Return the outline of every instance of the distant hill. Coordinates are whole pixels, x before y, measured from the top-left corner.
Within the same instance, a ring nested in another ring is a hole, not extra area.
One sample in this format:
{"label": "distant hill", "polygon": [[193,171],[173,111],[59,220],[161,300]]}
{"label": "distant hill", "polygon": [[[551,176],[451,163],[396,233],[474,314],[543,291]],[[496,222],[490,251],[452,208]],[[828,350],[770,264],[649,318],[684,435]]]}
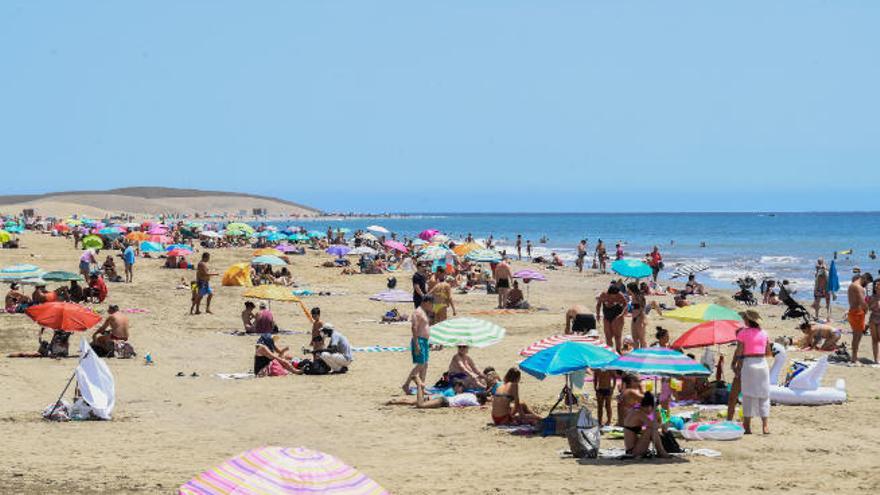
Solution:
{"label": "distant hill", "polygon": [[271,197],[241,193],[160,187],[130,187],[99,191],[69,191],[30,195],[10,195],[0,196],[0,213],[17,213],[26,208],[34,208],[39,216],[65,216],[73,214],[82,214],[94,216],[123,213],[138,215],[179,214],[237,215],[241,210],[250,215],[254,208],[263,208],[272,217],[297,215],[302,216],[313,216],[322,214],[320,210],[293,202]]}

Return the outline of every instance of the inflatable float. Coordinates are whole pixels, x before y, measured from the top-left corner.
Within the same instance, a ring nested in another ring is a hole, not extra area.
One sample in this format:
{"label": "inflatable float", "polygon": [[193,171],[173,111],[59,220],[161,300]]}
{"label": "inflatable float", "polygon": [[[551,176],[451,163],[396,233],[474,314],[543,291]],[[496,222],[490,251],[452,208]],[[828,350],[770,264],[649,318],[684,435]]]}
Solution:
{"label": "inflatable float", "polygon": [[845,402],[847,398],[844,379],[838,379],[834,387],[820,387],[820,383],[828,368],[827,356],[823,356],[814,364],[808,366],[801,363],[796,363],[787,375],[785,384],[778,384],[778,378],[783,367],[787,361],[787,353],[783,345],[773,343],[774,362],[770,372],[770,399],[772,403],[786,405],[815,405],[836,404]]}
{"label": "inflatable float", "polygon": [[740,439],[744,434],[744,428],[740,423],[729,421],[709,421],[707,422],[692,422],[686,423],[680,431],[683,437],[688,440],[707,440],[728,441]]}

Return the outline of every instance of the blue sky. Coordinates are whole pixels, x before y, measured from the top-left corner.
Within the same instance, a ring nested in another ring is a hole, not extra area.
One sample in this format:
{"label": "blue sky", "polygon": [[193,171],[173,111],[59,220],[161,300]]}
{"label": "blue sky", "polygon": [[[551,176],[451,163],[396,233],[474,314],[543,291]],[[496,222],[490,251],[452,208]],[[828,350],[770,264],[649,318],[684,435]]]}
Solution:
{"label": "blue sky", "polygon": [[0,162],[5,170],[20,168],[26,173],[5,173],[4,194],[154,184],[244,191],[278,196],[332,210],[383,211],[563,211],[876,210],[875,190],[880,181],[880,29],[880,2],[874,1],[516,1],[168,1],[42,2],[8,0],[0,3],[0,116]]}

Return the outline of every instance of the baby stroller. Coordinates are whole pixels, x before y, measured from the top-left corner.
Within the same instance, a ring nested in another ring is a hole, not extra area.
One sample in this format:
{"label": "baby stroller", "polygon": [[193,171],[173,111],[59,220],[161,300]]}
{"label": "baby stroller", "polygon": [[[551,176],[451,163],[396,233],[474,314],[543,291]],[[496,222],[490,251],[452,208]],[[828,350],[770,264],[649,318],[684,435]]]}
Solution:
{"label": "baby stroller", "polygon": [[786,307],[785,311],[782,316],[782,320],[789,319],[794,319],[801,318],[806,323],[810,322],[809,312],[806,308],[795,300],[788,291],[785,284],[779,284],[779,299]]}
{"label": "baby stroller", "polygon": [[755,279],[751,276],[747,276],[742,278],[737,279],[736,284],[740,287],[740,291],[734,294],[733,298],[737,301],[742,302],[749,306],[757,305],[757,301],[752,291],[756,287],[757,283]]}

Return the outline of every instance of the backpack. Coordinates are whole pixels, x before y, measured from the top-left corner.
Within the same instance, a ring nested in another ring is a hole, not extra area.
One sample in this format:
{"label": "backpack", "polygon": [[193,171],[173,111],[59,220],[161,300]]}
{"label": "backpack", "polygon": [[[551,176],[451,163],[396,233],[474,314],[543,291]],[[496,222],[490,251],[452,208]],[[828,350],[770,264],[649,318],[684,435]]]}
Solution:
{"label": "backpack", "polygon": [[589,458],[594,459],[598,457],[600,442],[600,436],[599,425],[590,412],[586,407],[582,407],[579,412],[576,425],[568,429],[566,434],[569,444],[569,448],[572,454],[576,458]]}
{"label": "backpack", "polygon": [[673,435],[671,431],[666,431],[660,435],[661,442],[665,451],[670,454],[679,453],[683,453],[684,451],[679,444]]}
{"label": "backpack", "polygon": [[397,281],[396,277],[389,277],[387,280],[387,288],[390,289],[394,289],[397,285]]}
{"label": "backpack", "polygon": [[300,367],[305,375],[324,375],[329,374],[330,370],[329,366],[321,359],[309,360],[307,359],[302,361]]}

